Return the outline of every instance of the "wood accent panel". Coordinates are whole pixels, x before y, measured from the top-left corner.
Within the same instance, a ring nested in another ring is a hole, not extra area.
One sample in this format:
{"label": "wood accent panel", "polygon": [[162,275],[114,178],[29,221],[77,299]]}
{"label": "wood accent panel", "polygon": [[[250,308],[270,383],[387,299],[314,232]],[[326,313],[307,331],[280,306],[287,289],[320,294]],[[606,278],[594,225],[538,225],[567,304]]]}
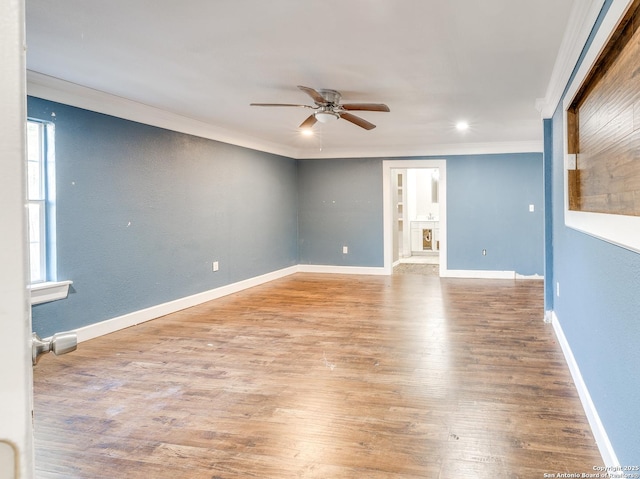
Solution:
{"label": "wood accent panel", "polygon": [[577,170],[568,170],[567,180],[568,182],[568,201],[570,210],[580,210],[580,201],[579,190],[580,180],[579,182],[580,171],[576,169]]}
{"label": "wood accent panel", "polygon": [[589,472],[602,462],[552,327],[543,322],[543,282],[534,281],[446,279],[410,274],[391,277],[297,274],[84,343],[71,355],[44,358],[34,371],[36,468],[38,478],[225,478],[341,478],[394,479],[499,477],[504,478],[541,478],[544,472]]}
{"label": "wood accent panel", "polygon": [[568,153],[577,153],[576,201],[569,201],[570,208],[582,211],[640,216],[640,0],[636,0],[631,7],[592,70],[568,111]]}
{"label": "wood accent panel", "polygon": [[578,154],[578,141],[579,133],[578,128],[577,111],[574,109],[568,109],[567,114],[567,142],[568,154]]}

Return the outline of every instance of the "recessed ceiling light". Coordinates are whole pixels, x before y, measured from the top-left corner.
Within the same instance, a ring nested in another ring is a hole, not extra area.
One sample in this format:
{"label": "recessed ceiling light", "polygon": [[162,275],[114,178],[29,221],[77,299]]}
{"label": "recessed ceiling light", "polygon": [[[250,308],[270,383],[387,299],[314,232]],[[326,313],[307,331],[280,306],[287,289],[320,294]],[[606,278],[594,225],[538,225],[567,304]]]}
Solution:
{"label": "recessed ceiling light", "polygon": [[456,129],[459,131],[466,131],[469,127],[469,126],[468,122],[464,121],[459,121],[456,125]]}

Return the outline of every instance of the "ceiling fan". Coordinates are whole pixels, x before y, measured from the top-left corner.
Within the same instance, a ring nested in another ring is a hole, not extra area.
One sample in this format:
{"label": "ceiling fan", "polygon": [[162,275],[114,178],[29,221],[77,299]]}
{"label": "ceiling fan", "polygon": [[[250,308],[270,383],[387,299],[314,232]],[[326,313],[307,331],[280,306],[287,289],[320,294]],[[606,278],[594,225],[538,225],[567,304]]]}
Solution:
{"label": "ceiling fan", "polygon": [[303,86],[298,86],[298,88],[308,94],[314,102],[315,106],[299,104],[263,103],[251,103],[250,106],[283,107],[300,107],[315,110],[298,128],[310,128],[318,121],[325,123],[339,119],[343,119],[367,130],[371,130],[377,126],[359,117],[348,112],[353,111],[369,111],[390,112],[389,108],[386,104],[370,103],[350,103],[340,104],[341,95],[338,91],[327,89],[316,90],[312,88]]}

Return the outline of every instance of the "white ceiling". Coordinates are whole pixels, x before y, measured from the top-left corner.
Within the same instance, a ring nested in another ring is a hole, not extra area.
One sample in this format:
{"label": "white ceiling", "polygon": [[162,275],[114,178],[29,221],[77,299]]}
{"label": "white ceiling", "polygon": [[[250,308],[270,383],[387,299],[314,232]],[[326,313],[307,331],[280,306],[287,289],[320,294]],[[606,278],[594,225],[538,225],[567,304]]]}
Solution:
{"label": "white ceiling", "polygon": [[[542,121],[535,101],[545,96],[574,1],[568,0],[187,0],[183,2],[163,0],[27,0],[27,67],[41,82],[58,79],[152,107],[218,132],[218,139],[298,158],[356,156],[396,156],[475,151],[542,151]],[[344,102],[386,103],[392,112],[355,112],[378,126],[369,132],[343,120],[324,125],[316,124],[314,137],[303,137],[296,128],[310,113],[303,108],[264,108],[248,106],[252,102],[313,103],[296,85],[340,90]],[[453,126],[461,119],[471,123],[470,130],[461,134]]]}

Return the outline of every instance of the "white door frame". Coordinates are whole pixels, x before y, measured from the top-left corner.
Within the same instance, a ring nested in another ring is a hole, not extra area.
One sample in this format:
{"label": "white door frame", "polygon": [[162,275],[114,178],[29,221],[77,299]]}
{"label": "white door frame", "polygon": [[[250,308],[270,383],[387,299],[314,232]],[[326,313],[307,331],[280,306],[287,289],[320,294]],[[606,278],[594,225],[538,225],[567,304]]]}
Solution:
{"label": "white door frame", "polygon": [[439,168],[439,198],[440,202],[439,221],[440,233],[439,275],[443,277],[447,276],[447,235],[446,172],[446,160],[442,159],[424,160],[400,160],[383,160],[383,219],[384,229],[383,238],[384,260],[384,273],[390,275],[393,271],[393,200],[391,188],[391,173],[393,169]]}
{"label": "white door frame", "polygon": [[31,317],[30,302],[27,293],[27,264],[25,171],[26,127],[25,0],[0,0],[0,117],[0,231],[0,268],[0,335],[3,339],[0,349],[0,452],[0,478],[30,478],[34,476],[32,413]]}

